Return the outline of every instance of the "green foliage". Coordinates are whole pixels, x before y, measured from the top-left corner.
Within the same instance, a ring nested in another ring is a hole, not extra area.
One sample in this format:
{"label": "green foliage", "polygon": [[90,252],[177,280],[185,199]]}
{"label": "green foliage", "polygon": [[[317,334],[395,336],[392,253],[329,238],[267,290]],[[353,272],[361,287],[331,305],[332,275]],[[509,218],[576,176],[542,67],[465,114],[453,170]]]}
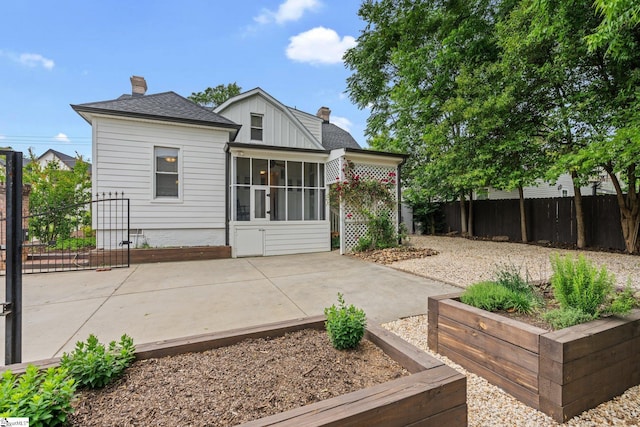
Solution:
{"label": "green foliage", "polygon": [[91,180],[89,172],[89,165],[79,156],[76,160],[73,170],[63,170],[57,161],[48,162],[45,166],[40,165],[34,153],[30,151],[31,162],[24,169],[24,182],[32,187],[29,196],[29,209],[30,213],[29,228],[31,236],[47,243],[70,237],[72,231],[91,224],[91,213],[87,209],[85,204],[91,200]]}
{"label": "green foliage", "polygon": [[615,292],[609,299],[609,304],[605,307],[604,314],[619,314],[624,315],[629,313],[632,309],[638,305],[638,301],[634,298],[634,292],[629,283],[627,287],[623,290],[619,292]]}
{"label": "green foliage", "polygon": [[0,384],[0,417],[28,417],[30,426],[38,427],[63,425],[67,422],[67,417],[73,410],[71,404],[75,391],[76,386],[73,379],[69,378],[64,368],[51,368],[41,372],[34,365],[29,365],[24,374],[18,377],[8,370],[3,373]]}
{"label": "green foliage", "polygon": [[395,224],[392,220],[388,211],[381,212],[377,215],[367,211],[362,212],[366,216],[367,231],[365,235],[359,239],[353,250],[357,252],[369,250],[382,249],[398,246],[398,234],[396,230]]}
{"label": "green foliage", "polygon": [[560,329],[568,327],[593,320],[596,316],[586,313],[579,308],[569,307],[547,311],[549,312],[543,313],[543,319],[549,323],[553,329]]}
{"label": "green foliage", "polygon": [[209,87],[201,92],[195,92],[188,96],[188,99],[204,107],[214,108],[222,104],[228,99],[240,94],[242,89],[234,82],[226,85],[220,84],[213,88]]}
{"label": "green foliage", "polygon": [[124,334],[118,343],[111,341],[107,349],[104,344],[100,343],[95,335],[91,334],[85,343],[80,341],[76,343],[76,347],[71,354],[64,353],[61,359],[61,367],[65,368],[81,387],[99,388],[104,386],[117,377],[132,363],[135,357],[135,348],[132,338]]}
{"label": "green foliage", "polygon": [[576,261],[570,254],[562,258],[556,253],[551,259],[553,274],[551,280],[555,297],[563,308],[575,308],[594,316],[598,316],[603,309],[608,296],[614,291],[615,276],[609,274],[604,266],[599,270],[589,261],[583,255],[579,255]]}
{"label": "green foliage", "polygon": [[76,251],[81,249],[96,248],[96,237],[94,236],[92,237],[71,237],[66,239],[56,240],[55,250],[65,250]]}
{"label": "green foliage", "polygon": [[339,350],[355,348],[363,338],[366,326],[366,317],[363,310],[357,308],[353,305],[346,306],[342,293],[338,293],[338,297],[339,307],[333,306],[324,309],[324,313],[327,319],[325,323],[325,326],[331,342],[334,347]]}
{"label": "green foliage", "polygon": [[460,300],[464,303],[488,311],[515,311],[523,313],[527,313],[531,311],[533,306],[533,302],[528,294],[515,291],[495,282],[486,281],[474,284],[468,287],[462,295]]}

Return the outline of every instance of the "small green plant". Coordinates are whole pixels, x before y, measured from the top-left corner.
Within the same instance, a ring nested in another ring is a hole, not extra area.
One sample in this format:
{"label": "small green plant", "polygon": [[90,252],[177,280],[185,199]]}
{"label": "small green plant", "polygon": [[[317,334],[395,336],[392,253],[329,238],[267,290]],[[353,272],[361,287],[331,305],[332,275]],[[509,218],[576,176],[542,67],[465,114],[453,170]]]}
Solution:
{"label": "small green plant", "polygon": [[76,388],[74,380],[68,376],[67,371],[63,368],[50,368],[45,371],[40,371],[33,365],[29,365],[23,375],[17,376],[8,370],[3,373],[0,384],[0,417],[29,417],[29,426],[51,426],[64,425],[69,414],[73,412],[71,404]]}
{"label": "small green plant", "polygon": [[488,281],[473,284],[467,288],[461,297],[461,301],[466,304],[489,311],[515,311],[525,313],[529,313],[532,309],[533,303],[528,294],[518,292],[508,288],[496,282]]}
{"label": "small green plant", "polygon": [[329,308],[325,308],[324,313],[327,319],[325,323],[325,326],[331,342],[334,347],[339,350],[355,348],[363,338],[366,325],[366,317],[364,311],[352,305],[346,306],[342,293],[338,293],[338,298],[339,306],[333,305]]}
{"label": "small green plant", "polygon": [[553,274],[551,280],[555,298],[560,303],[560,308],[546,313],[544,317],[554,328],[563,328],[595,319],[603,315],[614,314],[627,314],[636,303],[633,293],[629,285],[624,291],[616,293],[614,288],[615,276],[608,273],[606,267],[597,268],[581,254],[575,259],[569,255],[561,257],[556,253],[551,259]]}
{"label": "small green plant", "polygon": [[554,330],[561,329],[578,324],[590,321],[596,318],[595,316],[584,312],[578,308],[568,307],[566,308],[561,308],[548,311],[542,315],[543,318]]}
{"label": "small green plant", "polygon": [[119,344],[112,340],[107,348],[101,343],[95,335],[91,334],[86,342],[77,342],[74,351],[70,354],[64,353],[61,359],[61,367],[65,368],[81,387],[99,388],[104,386],[117,377],[132,363],[135,357],[135,347],[133,343],[133,339],[125,334],[121,338]]}
{"label": "small green plant", "polygon": [[500,266],[494,274],[495,280],[477,283],[469,286],[461,296],[461,301],[466,304],[489,311],[516,311],[522,313],[529,313],[540,304],[540,297],[534,290],[530,283],[523,278],[517,268],[513,266],[508,265],[506,266]]}

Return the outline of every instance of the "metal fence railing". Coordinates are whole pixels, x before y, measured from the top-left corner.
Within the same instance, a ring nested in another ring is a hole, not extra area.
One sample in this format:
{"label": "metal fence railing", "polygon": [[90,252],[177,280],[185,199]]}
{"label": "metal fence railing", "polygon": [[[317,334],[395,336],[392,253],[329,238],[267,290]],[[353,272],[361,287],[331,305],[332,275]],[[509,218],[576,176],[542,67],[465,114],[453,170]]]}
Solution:
{"label": "metal fence railing", "polygon": [[[23,217],[22,238],[22,274],[35,273],[129,267],[130,263],[129,242],[129,199],[123,197],[122,193],[98,194],[94,200],[84,203],[56,207],[44,212],[31,212]],[[7,236],[5,236],[5,217],[0,217],[0,275],[6,274],[6,258]]]}

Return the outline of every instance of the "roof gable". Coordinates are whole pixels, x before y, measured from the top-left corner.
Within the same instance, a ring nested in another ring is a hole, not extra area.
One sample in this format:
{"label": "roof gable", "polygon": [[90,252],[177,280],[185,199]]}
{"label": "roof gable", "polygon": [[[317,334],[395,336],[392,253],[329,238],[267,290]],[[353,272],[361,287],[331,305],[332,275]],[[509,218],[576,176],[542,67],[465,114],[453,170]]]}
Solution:
{"label": "roof gable", "polygon": [[113,100],[71,105],[73,109],[89,122],[93,114],[98,114],[174,122],[207,126],[228,128],[238,130],[240,126],[232,121],[185,98],[171,91],[149,95],[125,95]]}
{"label": "roof gable", "polygon": [[[291,112],[289,108],[277,100],[262,89],[258,87],[229,99],[219,106],[214,109],[215,112],[230,117],[240,123],[249,119],[250,117],[244,110],[243,106],[251,105],[256,103],[256,98],[260,99],[278,113],[284,116],[293,129],[294,133],[300,137],[304,142],[289,140],[289,146],[303,148],[319,149],[323,150],[324,148],[318,138],[311,133],[307,127]],[[276,145],[288,145],[285,141],[291,134],[280,129],[281,138],[279,140],[265,141],[265,144]],[[274,126],[282,126],[283,122],[274,120]],[[250,128],[250,124],[246,123],[246,131],[248,132]],[[253,113],[260,113],[260,111],[250,111]],[[268,117],[264,118],[269,121]]]}
{"label": "roof gable", "polygon": [[349,132],[329,122],[322,122],[322,144],[326,150],[330,150],[342,148],[347,148],[360,149],[361,147]]}

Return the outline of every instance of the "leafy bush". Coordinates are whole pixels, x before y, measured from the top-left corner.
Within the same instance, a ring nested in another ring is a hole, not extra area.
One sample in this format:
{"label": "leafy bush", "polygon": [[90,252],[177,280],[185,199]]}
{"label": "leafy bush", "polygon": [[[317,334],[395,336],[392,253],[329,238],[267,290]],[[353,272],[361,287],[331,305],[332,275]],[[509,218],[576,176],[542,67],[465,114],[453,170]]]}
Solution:
{"label": "leafy bush", "polygon": [[57,240],[55,245],[55,249],[60,250],[67,250],[76,251],[80,249],[96,248],[96,236],[91,237],[72,237],[65,239]]}
{"label": "leafy bush", "polygon": [[24,374],[18,377],[8,370],[3,373],[0,385],[0,417],[29,417],[29,426],[50,426],[65,425],[68,416],[73,410],[71,404],[76,388],[74,380],[68,377],[67,371],[63,368],[50,368],[45,371],[39,371],[37,367],[29,365]]}
{"label": "leafy bush", "polygon": [[366,325],[366,317],[363,310],[357,308],[353,305],[346,306],[342,293],[338,293],[338,298],[339,306],[332,305],[331,307],[325,308],[324,313],[327,319],[325,325],[328,335],[333,346],[338,350],[355,348],[363,338]]}
{"label": "leafy bush", "polygon": [[553,310],[551,310],[543,314],[543,319],[550,324],[553,329],[560,329],[572,326],[578,324],[590,321],[596,318],[596,316],[583,312],[580,308],[567,307]]}
{"label": "leafy bush", "polygon": [[77,341],[75,350],[70,354],[64,353],[61,360],[61,367],[67,369],[69,373],[77,382],[79,386],[91,388],[101,388],[117,377],[131,364],[135,357],[135,347],[133,343],[133,339],[125,334],[118,344],[114,341],[110,342],[108,348],[99,342],[96,336],[91,334],[86,342]]}

